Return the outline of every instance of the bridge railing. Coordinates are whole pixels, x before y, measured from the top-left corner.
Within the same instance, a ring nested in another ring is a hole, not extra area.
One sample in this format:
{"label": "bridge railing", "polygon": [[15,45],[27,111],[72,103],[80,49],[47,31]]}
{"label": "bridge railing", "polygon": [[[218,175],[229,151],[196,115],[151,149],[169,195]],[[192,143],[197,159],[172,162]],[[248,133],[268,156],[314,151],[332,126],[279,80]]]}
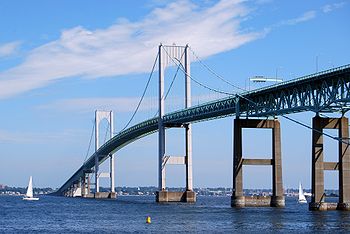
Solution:
{"label": "bridge railing", "polygon": [[333,73],[337,71],[342,71],[350,68],[350,64],[349,64],[338,67],[326,70],[308,75],[304,76],[294,79],[278,83],[264,87],[241,93],[241,95],[246,95],[259,92],[277,87],[278,87],[299,82],[303,80],[307,80],[311,78],[315,78],[325,74]]}

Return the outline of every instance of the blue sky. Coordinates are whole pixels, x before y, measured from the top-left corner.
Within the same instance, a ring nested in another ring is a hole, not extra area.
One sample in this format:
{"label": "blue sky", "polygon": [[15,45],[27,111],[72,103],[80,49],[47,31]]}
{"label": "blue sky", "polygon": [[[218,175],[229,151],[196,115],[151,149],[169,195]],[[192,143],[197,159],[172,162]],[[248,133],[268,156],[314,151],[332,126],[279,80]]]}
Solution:
{"label": "blue sky", "polygon": [[[1,0],[0,5],[0,107],[2,111],[0,118],[0,183],[16,186],[26,186],[29,175],[33,175],[35,186],[59,187],[83,163],[87,151],[95,108],[113,110],[115,114],[115,132],[120,131],[128,121],[141,95],[152,67],[159,43],[183,45],[188,43],[196,54],[212,69],[226,79],[243,88],[257,88],[256,84],[249,83],[248,78],[257,75],[273,77],[277,76],[286,80],[349,63],[349,29],[350,1],[279,1],[267,0],[245,1],[186,1],[152,0],[146,1],[84,0],[36,1]],[[232,118],[197,123],[193,127],[193,156],[194,186],[232,187]],[[131,144],[117,153],[116,168],[117,186],[157,185],[157,135],[152,135]],[[297,187],[300,179],[306,187],[310,187],[311,132],[307,129],[282,119],[282,152],[284,187]],[[244,131],[244,153],[252,157],[269,157],[272,150],[265,146],[270,143],[270,132],[262,130]],[[270,167],[244,168],[244,188],[271,187]],[[211,74],[192,56],[191,72],[195,78],[212,87],[229,92],[235,92]],[[157,90],[155,74],[140,110],[132,124],[153,116],[155,112]],[[183,153],[182,131],[170,130],[168,134],[167,152],[174,155]],[[183,93],[181,78],[177,78],[168,99],[167,112],[181,107],[180,103]],[[184,166],[168,167],[167,186],[184,186]],[[221,96],[192,84],[193,105]],[[326,139],[326,160],[336,160],[336,142]],[[337,188],[336,173],[326,172],[326,188]],[[302,113],[290,116],[310,125],[314,113]],[[169,68],[165,79],[168,86],[174,74],[174,68]]]}

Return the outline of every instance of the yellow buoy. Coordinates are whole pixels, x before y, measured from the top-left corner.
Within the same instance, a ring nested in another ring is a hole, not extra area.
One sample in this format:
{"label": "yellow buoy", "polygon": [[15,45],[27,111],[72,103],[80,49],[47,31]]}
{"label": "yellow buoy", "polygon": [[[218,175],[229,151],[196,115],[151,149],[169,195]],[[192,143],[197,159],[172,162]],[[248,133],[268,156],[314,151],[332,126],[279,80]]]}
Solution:
{"label": "yellow buoy", "polygon": [[146,223],[150,224],[151,222],[151,217],[149,216],[147,216],[146,221]]}

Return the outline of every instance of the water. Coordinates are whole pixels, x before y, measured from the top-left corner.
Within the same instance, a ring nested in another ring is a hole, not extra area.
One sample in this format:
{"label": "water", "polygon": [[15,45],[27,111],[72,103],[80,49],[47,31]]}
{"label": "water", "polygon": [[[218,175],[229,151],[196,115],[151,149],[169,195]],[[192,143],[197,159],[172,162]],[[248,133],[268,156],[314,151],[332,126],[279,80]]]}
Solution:
{"label": "water", "polygon": [[[37,201],[32,202],[22,201],[22,197],[8,196],[0,196],[0,233],[29,233],[33,232],[52,233],[93,232],[97,233],[136,232],[214,232],[230,232],[234,231],[245,232],[334,232],[350,232],[350,212],[333,211],[321,212],[314,212],[308,211],[308,205],[300,205],[296,203],[296,198],[286,198],[286,208],[248,208],[238,209],[230,207],[230,197],[208,197],[198,196],[196,204],[183,204],[179,203],[165,204],[155,204],[153,196],[122,196],[115,200],[100,200],[43,196]],[[152,224],[146,224],[147,215],[151,216]]]}

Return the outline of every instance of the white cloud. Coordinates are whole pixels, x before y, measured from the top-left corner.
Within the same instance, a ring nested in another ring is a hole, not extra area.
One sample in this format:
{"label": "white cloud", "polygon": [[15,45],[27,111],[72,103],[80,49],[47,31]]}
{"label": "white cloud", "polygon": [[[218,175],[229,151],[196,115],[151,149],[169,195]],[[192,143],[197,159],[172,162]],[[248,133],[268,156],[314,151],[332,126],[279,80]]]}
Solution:
{"label": "white cloud", "polygon": [[[113,110],[119,113],[125,112],[129,112],[134,111],[139,101],[140,97],[119,97],[113,98],[86,98],[66,99],[62,99],[46,105],[38,106],[39,109],[45,109],[65,111],[80,113],[84,113],[91,112],[91,113],[95,110]],[[145,98],[142,103],[148,103],[145,105],[141,105],[139,111],[143,111],[157,108],[156,98]]]}
{"label": "white cloud", "polygon": [[11,55],[15,53],[18,49],[21,44],[21,42],[19,41],[15,41],[13,42],[12,42],[0,45],[0,57],[6,57]]}
{"label": "white cloud", "polygon": [[[86,98],[64,99],[58,100],[48,104],[42,105],[37,107],[38,109],[49,110],[54,110],[71,112],[76,113],[91,113],[95,110],[112,110],[118,113],[133,112],[135,109],[141,97],[119,97],[101,98],[95,97],[97,98]],[[158,97],[145,97],[139,109],[139,112],[152,110],[157,111],[158,109]],[[184,101],[183,97],[176,96],[172,97],[166,101],[166,107],[168,113],[170,108],[171,111],[183,108]],[[192,105],[196,105],[196,104],[210,101],[215,100],[219,98],[225,97],[225,95],[213,95],[208,94],[202,95],[192,96]]]}
{"label": "white cloud", "polygon": [[304,12],[302,15],[295,18],[290,19],[281,21],[268,27],[264,28],[265,34],[267,34],[272,30],[278,28],[282,26],[289,26],[298,24],[304,22],[308,21],[316,17],[316,11],[312,10],[310,11]]}
{"label": "white cloud", "polygon": [[59,79],[71,77],[83,77],[94,78],[123,75],[133,73],[140,73],[148,71],[154,59],[159,43],[170,44],[175,43],[179,45],[188,43],[201,57],[205,57],[235,48],[260,37],[259,33],[254,32],[242,33],[240,27],[240,23],[249,12],[242,2],[238,0],[222,0],[210,7],[202,9],[188,0],[181,0],[169,4],[162,8],[156,8],[142,20],[135,22],[130,22],[125,19],[119,19],[117,23],[107,28],[102,29],[88,30],[81,26],[76,27],[62,31],[60,38],[36,48],[31,51],[22,64],[5,71],[0,72],[0,98],[6,98],[34,89],[45,86]]}
{"label": "white cloud", "polygon": [[56,132],[54,133],[50,132],[44,133],[46,132],[34,132],[12,131],[0,130],[0,142],[3,143],[41,143],[49,141],[55,141],[53,142],[62,141],[71,141],[75,139],[78,139],[83,136],[86,136],[86,131],[83,131],[76,129],[69,130],[69,129],[62,130],[61,132]]}
{"label": "white cloud", "polygon": [[256,0],[256,4],[269,4],[273,2],[273,0]]}
{"label": "white cloud", "polygon": [[283,22],[283,24],[288,25],[293,25],[307,21],[312,19],[316,17],[316,11],[311,10],[313,11],[308,11],[306,12],[302,15],[296,18],[288,20]]}
{"label": "white cloud", "polygon": [[347,3],[344,2],[338,2],[340,3],[328,4],[322,7],[322,10],[324,13],[328,13],[342,7]]}

